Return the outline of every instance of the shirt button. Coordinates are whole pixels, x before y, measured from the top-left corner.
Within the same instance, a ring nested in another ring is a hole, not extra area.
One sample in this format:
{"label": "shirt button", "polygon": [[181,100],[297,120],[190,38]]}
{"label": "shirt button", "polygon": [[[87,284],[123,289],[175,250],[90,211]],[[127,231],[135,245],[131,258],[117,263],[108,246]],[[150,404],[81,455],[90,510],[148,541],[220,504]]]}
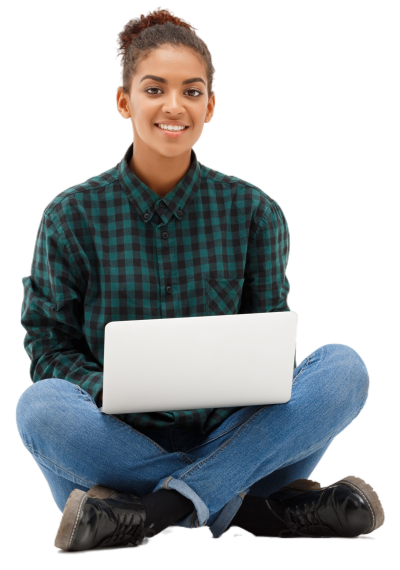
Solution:
{"label": "shirt button", "polygon": [[177,214],[180,218],[183,214],[182,210],[178,210]]}
{"label": "shirt button", "polygon": [[144,215],[144,218],[147,219],[149,218],[149,213],[146,212]]}
{"label": "shirt button", "polygon": [[172,291],[172,287],[170,286],[166,286],[165,289],[167,293],[171,293]]}
{"label": "shirt button", "polygon": [[162,234],[163,239],[167,239],[169,234],[167,233],[169,232],[164,231]]}
{"label": "shirt button", "polygon": [[160,204],[160,205],[162,208],[166,208],[166,206],[165,202],[161,201]]}

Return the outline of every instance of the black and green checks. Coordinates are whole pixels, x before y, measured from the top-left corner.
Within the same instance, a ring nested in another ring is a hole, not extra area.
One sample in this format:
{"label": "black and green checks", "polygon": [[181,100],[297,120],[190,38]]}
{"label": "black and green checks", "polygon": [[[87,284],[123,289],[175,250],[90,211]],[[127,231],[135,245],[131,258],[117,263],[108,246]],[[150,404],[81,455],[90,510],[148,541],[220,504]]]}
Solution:
{"label": "black and green checks", "polygon": [[[103,377],[104,327],[110,321],[185,317],[289,310],[287,299],[289,284],[285,274],[289,255],[289,233],[286,220],[278,204],[258,188],[236,177],[225,175],[200,164],[192,148],[190,168],[176,186],[163,199],[147,186],[128,168],[133,149],[132,143],[121,162],[103,173],[58,194],[45,208],[37,235],[30,275],[21,279],[25,288],[20,321],[27,332],[23,344],[31,360],[30,375],[33,382],[54,376],[75,383],[88,392],[99,406]],[[238,408],[226,408],[127,414],[117,416],[123,421],[137,428],[153,428],[180,426],[203,433],[213,429]],[[180,363],[157,363],[157,346],[154,346],[154,361],[148,363],[152,367],[176,366]]]}

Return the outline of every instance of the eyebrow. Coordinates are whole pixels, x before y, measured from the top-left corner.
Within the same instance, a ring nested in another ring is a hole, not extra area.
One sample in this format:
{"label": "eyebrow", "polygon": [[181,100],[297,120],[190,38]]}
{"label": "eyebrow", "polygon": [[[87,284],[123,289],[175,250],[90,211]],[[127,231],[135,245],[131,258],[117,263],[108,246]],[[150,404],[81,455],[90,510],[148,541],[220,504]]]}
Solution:
{"label": "eyebrow", "polygon": [[[166,84],[169,82],[164,78],[153,75],[146,75],[141,79],[140,83],[144,80],[148,78]],[[201,78],[199,77],[195,77],[195,78],[188,79],[183,81],[181,85],[189,84],[194,82],[199,81],[203,82],[205,85],[205,81]]]}

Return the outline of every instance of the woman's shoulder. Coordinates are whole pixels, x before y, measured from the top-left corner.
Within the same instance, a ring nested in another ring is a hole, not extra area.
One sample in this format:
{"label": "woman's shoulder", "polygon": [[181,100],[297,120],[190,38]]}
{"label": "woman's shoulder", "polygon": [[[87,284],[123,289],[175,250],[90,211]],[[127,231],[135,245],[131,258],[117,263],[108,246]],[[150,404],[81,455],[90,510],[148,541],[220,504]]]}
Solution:
{"label": "woman's shoulder", "polygon": [[274,198],[259,187],[243,179],[233,175],[226,174],[201,164],[201,174],[203,182],[206,186],[216,192],[229,191],[232,196],[235,195],[247,201],[251,201],[253,208],[261,212],[269,212],[274,208],[279,206]]}
{"label": "woman's shoulder", "polygon": [[106,186],[117,183],[118,181],[118,171],[115,166],[103,171],[99,174],[95,174],[87,178],[81,182],[76,182],[56,193],[46,205],[43,211],[44,214],[51,215],[53,212],[62,210],[76,204],[83,199],[85,194],[95,191],[99,191]]}

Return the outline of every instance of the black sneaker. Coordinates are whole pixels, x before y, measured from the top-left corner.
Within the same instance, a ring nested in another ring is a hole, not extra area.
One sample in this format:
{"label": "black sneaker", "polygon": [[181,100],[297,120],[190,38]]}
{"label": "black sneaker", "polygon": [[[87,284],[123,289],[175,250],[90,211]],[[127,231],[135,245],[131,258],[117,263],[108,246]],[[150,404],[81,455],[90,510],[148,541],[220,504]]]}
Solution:
{"label": "black sneaker", "polygon": [[146,512],[140,498],[132,494],[120,493],[111,489],[96,485],[86,492],[76,489],[71,492],[64,509],[63,515],[55,541],[55,546],[66,551],[78,551],[101,547],[120,546],[136,546],[142,543],[145,537],[154,536],[154,532],[151,528],[153,524],[145,529]]}
{"label": "black sneaker", "polygon": [[[368,534],[380,527],[384,521],[384,512],[378,496],[372,487],[359,478],[353,476],[349,476],[329,486],[321,488],[318,483],[303,479],[295,481],[269,496],[266,503],[273,514],[285,524],[286,528],[280,532],[280,537],[354,537],[363,534]],[[278,514],[271,505],[269,501],[275,501],[280,504],[282,511]]]}

